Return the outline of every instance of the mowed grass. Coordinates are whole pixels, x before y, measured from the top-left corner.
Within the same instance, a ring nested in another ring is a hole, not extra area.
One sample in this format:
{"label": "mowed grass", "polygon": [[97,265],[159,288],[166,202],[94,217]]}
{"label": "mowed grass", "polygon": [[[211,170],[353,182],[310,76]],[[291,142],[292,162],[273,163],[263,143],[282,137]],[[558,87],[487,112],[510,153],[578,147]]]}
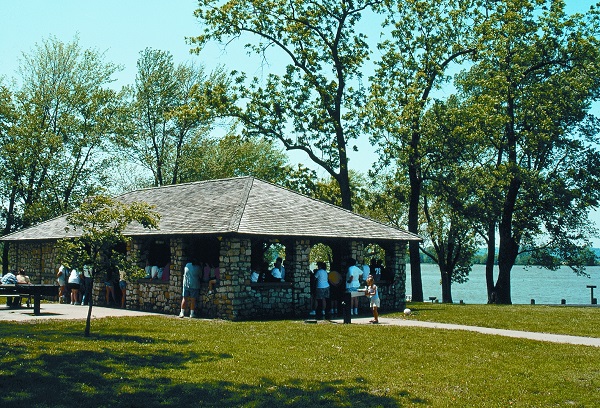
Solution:
{"label": "mowed grass", "polygon": [[[84,321],[51,321],[32,324],[0,323],[0,407],[24,406],[41,407],[155,407],[159,406],[254,407],[307,407],[322,406],[398,407],[419,406],[448,407],[538,407],[559,406],[600,407],[600,348],[549,343],[467,332],[381,325],[309,324],[299,321],[238,322],[182,319],[166,316],[152,316],[140,318],[107,318],[92,321],[92,337],[83,337]],[[423,304],[421,311],[414,305],[416,319],[433,312],[456,317],[456,312],[436,310],[435,306]],[[479,311],[465,312],[476,322],[478,314],[502,309],[479,305]],[[551,322],[554,318],[554,311],[536,317]]]}
{"label": "mowed grass", "polygon": [[[494,328],[582,336],[593,337],[600,337],[600,307],[551,306],[543,305],[470,305],[431,303],[408,303],[407,307],[411,309],[412,315],[408,319]],[[386,314],[386,317],[407,318],[401,313]]]}

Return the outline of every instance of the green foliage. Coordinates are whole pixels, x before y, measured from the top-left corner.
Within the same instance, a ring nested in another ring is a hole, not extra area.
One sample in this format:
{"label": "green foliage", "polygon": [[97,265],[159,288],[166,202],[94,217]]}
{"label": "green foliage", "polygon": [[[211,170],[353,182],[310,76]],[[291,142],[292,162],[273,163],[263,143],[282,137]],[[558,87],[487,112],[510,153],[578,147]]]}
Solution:
{"label": "green foliage", "polygon": [[206,76],[202,67],[198,67],[193,64],[174,64],[172,54],[167,51],[145,49],[140,54],[137,65],[138,71],[134,87],[125,89],[124,94],[129,101],[128,110],[123,112],[122,128],[115,138],[117,149],[127,158],[151,172],[154,186],[182,183],[181,168],[186,152],[197,148],[197,140],[209,132],[219,114],[210,108],[215,104],[209,94],[227,95],[228,82],[223,72],[218,69]]}
{"label": "green foliage", "polygon": [[[124,203],[103,195],[99,195],[88,198],[77,210],[67,215],[67,220],[70,226],[66,232],[76,233],[76,238],[63,238],[56,243],[58,259],[70,266],[81,270],[85,264],[90,268],[92,280],[99,274],[109,271],[122,271],[133,277],[138,276],[139,270],[136,259],[130,259],[126,251],[127,245],[130,239],[123,234],[126,228],[133,223],[139,224],[146,229],[158,229],[160,217],[148,204],[141,202]],[[85,334],[89,336],[92,303],[89,310]]]}
{"label": "green foliage", "polygon": [[0,179],[3,202],[8,202],[8,211],[5,217],[6,232],[51,218],[72,209],[88,195],[96,192],[99,185],[104,184],[108,162],[103,155],[107,148],[108,135],[115,130],[114,121],[119,102],[117,95],[109,87],[113,75],[119,68],[113,64],[104,62],[102,54],[94,50],[82,50],[76,37],[71,43],[64,43],[52,37],[35,46],[31,53],[23,55],[19,68],[20,78],[12,84],[21,83],[20,88],[11,92],[3,87],[0,114],[0,162],[4,170]]}
{"label": "green foliage", "polygon": [[132,273],[137,269],[135,260],[129,259],[121,248],[129,242],[129,238],[123,235],[124,229],[134,222],[139,224],[148,229],[154,229],[158,228],[159,215],[153,211],[148,204],[136,202],[125,204],[107,196],[97,195],[86,200],[79,208],[68,215],[67,219],[70,226],[69,230],[78,235],[74,238],[65,238],[58,241],[57,245],[59,258],[69,266],[81,269],[85,264],[91,267],[92,277],[109,270],[126,270]]}
{"label": "green foliage", "polygon": [[521,250],[538,251],[534,258],[551,269],[564,262],[581,274],[581,252],[588,244],[588,237],[594,232],[588,221],[589,209],[598,205],[600,194],[597,187],[600,182],[600,152],[595,135],[598,129],[587,113],[591,102],[597,99],[600,80],[598,41],[594,35],[598,28],[597,12],[573,16],[564,15],[564,2],[534,1],[509,1],[496,3],[487,11],[485,21],[476,27],[479,51],[473,65],[461,75],[456,83],[472,114],[470,121],[474,123],[488,122],[484,132],[480,132],[488,149],[487,157],[481,157],[479,161],[491,177],[486,178],[489,197],[482,188],[482,201],[495,203],[486,225],[481,226],[490,241],[496,233],[500,238],[498,260],[500,272],[496,286],[499,302],[510,303],[509,271]]}
{"label": "green foliage", "polygon": [[318,243],[312,247],[311,250],[309,259],[311,264],[315,264],[318,262],[325,262],[331,268],[331,263],[333,259],[333,253],[331,247],[322,243]]}
{"label": "green foliage", "polygon": [[287,156],[275,148],[272,142],[259,138],[244,138],[230,133],[221,138],[212,138],[200,137],[184,147],[180,165],[180,181],[185,182],[244,176],[253,176],[273,183],[282,184],[291,170],[287,162]]}
{"label": "green foliage", "polygon": [[305,153],[315,164],[323,168],[339,184],[342,207],[351,209],[347,150],[353,148],[352,141],[360,137],[361,129],[356,111],[363,105],[364,91],[361,85],[362,71],[370,53],[366,38],[357,28],[364,14],[369,14],[376,2],[361,0],[353,2],[330,0],[316,2],[275,0],[263,2],[249,0],[234,1],[202,0],[195,14],[205,27],[203,33],[191,40],[200,48],[210,41],[225,43],[249,34],[252,41],[246,44],[248,51],[261,55],[267,60],[276,59],[287,64],[277,74],[274,69],[264,80],[255,78],[248,83],[244,74],[233,73],[237,85],[235,101],[231,103],[228,114],[241,119],[248,135],[258,134],[281,142],[286,150],[298,150]]}
{"label": "green foliage", "polygon": [[[470,36],[473,19],[473,11],[478,5],[476,1],[462,0],[429,1],[410,0],[399,2],[387,2],[385,26],[392,34],[379,45],[382,54],[372,81],[367,113],[369,129],[380,146],[382,157],[381,165],[392,164],[398,168],[397,174],[409,183],[406,204],[408,208],[408,230],[416,234],[420,232],[421,195],[424,182],[429,178],[427,153],[434,151],[440,151],[444,148],[439,143],[433,151],[427,148],[433,144],[427,141],[427,130],[423,120],[427,109],[432,104],[432,93],[450,80],[446,72],[454,64],[460,63],[475,52]],[[412,299],[423,300],[420,271],[417,264],[420,256],[418,244],[409,244],[413,288]]]}

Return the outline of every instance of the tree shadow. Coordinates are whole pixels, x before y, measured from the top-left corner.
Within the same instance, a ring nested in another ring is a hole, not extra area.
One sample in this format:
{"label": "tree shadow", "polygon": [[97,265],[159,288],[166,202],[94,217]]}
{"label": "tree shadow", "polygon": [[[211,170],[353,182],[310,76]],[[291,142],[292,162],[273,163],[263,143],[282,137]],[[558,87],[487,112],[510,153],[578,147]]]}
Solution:
{"label": "tree shadow", "polygon": [[[163,351],[154,349],[150,352],[133,353],[108,347],[93,351],[81,350],[43,353],[32,358],[26,347],[9,350],[2,351],[0,375],[0,407],[30,406],[57,407],[112,407],[117,406],[136,407],[183,406],[223,407],[227,406],[278,407],[339,406],[398,407],[401,400],[416,404],[428,402],[410,396],[407,390],[397,395],[389,395],[384,392],[372,393],[365,380],[356,379],[351,386],[343,386],[341,381],[317,381],[295,380],[282,383],[267,377],[257,378],[255,384],[218,380],[200,383],[191,379],[187,382],[173,382],[172,378],[159,374],[164,370],[177,370],[182,379],[186,377],[186,363],[203,364],[233,358],[230,354],[206,351],[198,352],[174,352],[172,348]],[[116,342],[133,340],[122,335],[102,336]]]}

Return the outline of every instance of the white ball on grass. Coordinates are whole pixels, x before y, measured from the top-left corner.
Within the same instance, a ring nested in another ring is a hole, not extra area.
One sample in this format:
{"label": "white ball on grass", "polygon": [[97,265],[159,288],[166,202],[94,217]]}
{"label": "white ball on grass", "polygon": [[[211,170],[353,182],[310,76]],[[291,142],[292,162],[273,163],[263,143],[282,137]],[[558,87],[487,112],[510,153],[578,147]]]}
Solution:
{"label": "white ball on grass", "polygon": [[404,309],[404,314],[407,316],[411,315],[412,312],[411,311],[409,308],[405,308],[407,309]]}

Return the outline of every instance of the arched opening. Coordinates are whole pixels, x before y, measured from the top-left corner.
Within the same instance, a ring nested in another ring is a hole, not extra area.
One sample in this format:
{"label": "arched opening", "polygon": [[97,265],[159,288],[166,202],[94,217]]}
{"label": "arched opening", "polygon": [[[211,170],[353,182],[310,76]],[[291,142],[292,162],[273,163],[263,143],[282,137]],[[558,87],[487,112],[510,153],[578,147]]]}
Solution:
{"label": "arched opening", "polygon": [[363,265],[363,269],[367,275],[372,274],[376,282],[381,281],[392,281],[393,277],[391,272],[391,268],[386,268],[385,264],[386,256],[386,250],[380,245],[376,243],[370,243],[365,246],[363,258],[358,260],[359,263]]}
{"label": "arched opening", "polygon": [[342,266],[342,262],[334,256],[334,248],[326,243],[320,242],[312,245],[309,257],[311,267],[310,284],[310,315],[316,315],[320,316],[327,315],[334,316],[342,312],[341,304],[345,286],[344,272],[340,269]]}
{"label": "arched opening", "polygon": [[286,261],[286,245],[278,241],[258,240],[252,243],[251,260],[251,265],[252,275],[251,280],[254,282],[283,282],[292,280],[288,265]]}

